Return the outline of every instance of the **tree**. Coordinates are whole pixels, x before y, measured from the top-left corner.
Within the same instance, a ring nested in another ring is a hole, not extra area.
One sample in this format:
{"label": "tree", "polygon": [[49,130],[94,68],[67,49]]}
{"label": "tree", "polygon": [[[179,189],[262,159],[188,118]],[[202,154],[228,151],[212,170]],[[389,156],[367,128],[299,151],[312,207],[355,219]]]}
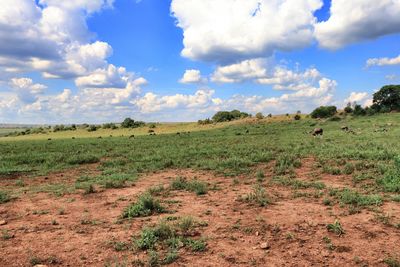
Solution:
{"label": "tree", "polygon": [[212,118],[212,120],[215,122],[224,122],[233,120],[233,118],[234,118],[230,112],[226,111],[218,111]]}
{"label": "tree", "polygon": [[145,125],[145,123],[141,121],[134,121],[134,120],[130,118],[126,118],[121,124],[121,127],[124,128],[136,128],[141,127]]}
{"label": "tree", "polygon": [[130,118],[127,118],[121,123],[121,127],[124,128],[133,128],[133,127],[135,123],[135,121],[134,120]]}
{"label": "tree", "polygon": [[216,122],[223,122],[230,121],[243,118],[250,117],[251,115],[247,113],[243,112],[238,111],[240,110],[233,110],[231,111],[220,111],[215,114],[212,118],[213,121]]}
{"label": "tree", "polygon": [[345,113],[349,114],[352,113],[353,113],[353,109],[351,104],[350,101],[344,109]]}
{"label": "tree", "polygon": [[354,109],[353,114],[357,116],[362,116],[366,115],[366,110],[362,108],[362,106],[358,104],[357,103],[354,107]]}
{"label": "tree", "polygon": [[257,112],[259,113],[256,113],[255,117],[258,119],[263,119],[264,117],[262,113],[261,112]]}
{"label": "tree", "polygon": [[400,85],[388,85],[383,87],[377,92],[373,95],[373,104],[372,108],[373,108],[381,112],[400,111]]}
{"label": "tree", "polygon": [[311,117],[314,118],[327,118],[331,117],[337,113],[337,108],[334,106],[322,106],[318,108],[317,108],[311,113]]}

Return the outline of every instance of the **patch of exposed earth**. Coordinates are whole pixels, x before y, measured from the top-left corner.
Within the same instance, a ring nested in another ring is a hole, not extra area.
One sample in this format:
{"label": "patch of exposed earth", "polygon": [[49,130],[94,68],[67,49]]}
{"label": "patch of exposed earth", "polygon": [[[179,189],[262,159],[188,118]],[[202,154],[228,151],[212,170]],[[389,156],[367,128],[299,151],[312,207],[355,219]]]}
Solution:
{"label": "patch of exposed earth", "polygon": [[[167,185],[179,175],[191,179],[195,178],[209,183],[215,189],[202,196],[187,191],[171,191],[169,195],[160,197],[169,210],[174,210],[173,216],[192,216],[209,224],[201,229],[201,235],[207,238],[207,248],[205,252],[193,252],[182,250],[179,259],[170,266],[386,266],[384,259],[389,256],[400,256],[400,230],[376,220],[376,212],[370,209],[365,209],[358,213],[349,216],[345,207],[335,206],[325,206],[321,198],[309,197],[293,197],[293,191],[289,188],[269,183],[271,172],[266,165],[266,180],[263,184],[273,203],[264,207],[238,200],[242,196],[251,192],[256,180],[254,176],[240,177],[234,184],[233,179],[206,172],[187,170],[169,170],[146,175],[142,177],[132,186],[120,189],[110,189],[87,195],[79,193],[69,194],[59,197],[47,193],[23,194],[13,201],[0,205],[0,221],[4,220],[6,224],[0,226],[0,230],[4,238],[0,238],[0,266],[30,266],[34,259],[42,259],[46,265],[73,266],[104,266],[109,263],[121,262],[130,263],[137,259],[146,259],[146,252],[130,250],[117,252],[113,247],[112,242],[132,242],[132,236],[137,235],[143,227],[157,222],[162,218],[172,214],[163,214],[129,220],[118,223],[121,213],[141,193],[153,186],[161,184]],[[378,208],[385,214],[390,212],[391,220],[400,222],[400,204],[389,202]],[[333,222],[338,218],[346,232],[341,236],[327,231],[326,225]],[[299,179],[310,180],[311,165],[305,164],[297,171]],[[46,182],[60,182],[60,174],[49,175]],[[338,186],[350,186],[346,183],[334,183]],[[70,173],[62,176],[76,179]],[[35,186],[35,177],[31,182]]]}

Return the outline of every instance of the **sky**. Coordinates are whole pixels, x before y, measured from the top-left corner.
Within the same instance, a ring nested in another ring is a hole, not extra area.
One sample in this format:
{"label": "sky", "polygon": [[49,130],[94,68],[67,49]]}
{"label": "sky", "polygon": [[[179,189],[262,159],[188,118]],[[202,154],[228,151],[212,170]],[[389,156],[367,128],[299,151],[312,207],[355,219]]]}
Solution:
{"label": "sky", "polygon": [[249,113],[280,114],[300,112],[306,113],[321,105],[335,105],[341,108],[351,101],[366,106],[371,105],[373,93],[385,84],[400,84],[400,0],[220,0],[0,0],[0,123],[49,124],[120,122],[127,116],[137,120],[165,122],[194,121],[210,117],[217,111],[238,109]]}

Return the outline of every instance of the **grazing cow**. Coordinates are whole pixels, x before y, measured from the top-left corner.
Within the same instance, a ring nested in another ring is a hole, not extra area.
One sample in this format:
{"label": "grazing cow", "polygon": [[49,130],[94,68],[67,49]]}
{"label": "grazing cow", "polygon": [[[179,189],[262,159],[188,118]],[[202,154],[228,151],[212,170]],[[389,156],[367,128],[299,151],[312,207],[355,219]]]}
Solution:
{"label": "grazing cow", "polygon": [[129,139],[135,138],[135,135],[131,135],[130,134]]}
{"label": "grazing cow", "polygon": [[316,128],[312,131],[312,135],[315,136],[323,136],[323,129],[321,128]]}
{"label": "grazing cow", "polygon": [[53,139],[49,138],[48,137],[48,141],[51,141]]}

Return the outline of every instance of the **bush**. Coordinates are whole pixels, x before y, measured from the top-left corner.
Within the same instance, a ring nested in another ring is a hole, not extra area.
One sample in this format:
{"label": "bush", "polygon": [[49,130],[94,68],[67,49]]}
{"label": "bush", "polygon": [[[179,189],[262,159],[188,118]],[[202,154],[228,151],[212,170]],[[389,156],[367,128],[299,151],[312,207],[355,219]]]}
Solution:
{"label": "bush", "polygon": [[353,114],[357,116],[365,116],[366,114],[365,108],[364,110],[361,105],[355,105],[354,108]]}
{"label": "bush", "polygon": [[294,117],[294,120],[300,120],[301,118],[302,117],[298,114],[297,113]]}
{"label": "bush", "polygon": [[352,104],[353,103],[349,102],[344,109],[344,112],[347,114],[351,114],[353,111]]}
{"label": "bush", "polygon": [[337,108],[334,106],[322,106],[318,108],[317,108],[311,113],[311,117],[314,118],[328,118],[334,116],[337,112]]}
{"label": "bush", "polygon": [[262,113],[260,112],[259,112],[254,116],[258,119],[263,119],[264,117]]}
{"label": "bush", "polygon": [[198,124],[201,125],[203,125],[212,124],[212,120],[208,118],[204,120],[198,120]]}
{"label": "bush", "polygon": [[145,123],[141,121],[134,121],[134,120],[130,118],[126,118],[121,124],[121,127],[124,128],[138,128],[146,125],[145,124]]}
{"label": "bush", "polygon": [[103,124],[102,128],[105,129],[117,129],[118,127],[113,123],[106,123],[104,124]]}
{"label": "bush", "polygon": [[88,132],[92,132],[97,131],[99,127],[95,125],[90,125],[87,130]]}
{"label": "bush", "polygon": [[238,111],[240,110],[233,110],[231,111],[220,111],[215,114],[212,118],[213,121],[216,122],[223,122],[230,121],[243,118],[250,117],[251,115],[247,113],[243,112]]}

